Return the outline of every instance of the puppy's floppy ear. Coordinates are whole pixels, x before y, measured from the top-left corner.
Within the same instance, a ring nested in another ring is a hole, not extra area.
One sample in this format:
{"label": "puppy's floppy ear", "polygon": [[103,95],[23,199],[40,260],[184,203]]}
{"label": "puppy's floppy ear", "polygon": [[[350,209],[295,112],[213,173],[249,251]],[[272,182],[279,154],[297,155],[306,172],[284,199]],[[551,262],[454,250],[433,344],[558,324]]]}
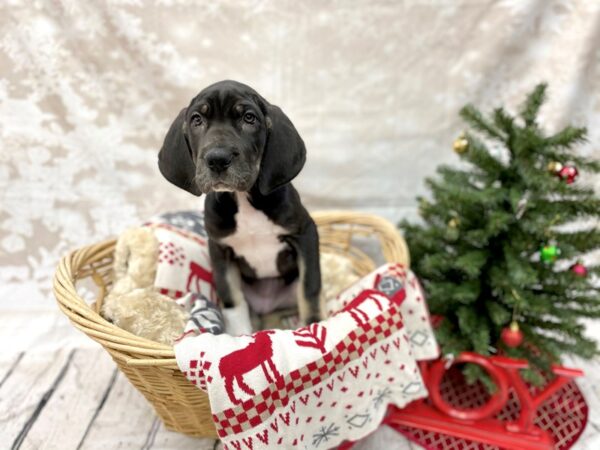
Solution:
{"label": "puppy's floppy ear", "polygon": [[158,156],[158,162],[159,170],[166,179],[173,184],[197,196],[202,194],[194,181],[196,168],[192,156],[191,148],[184,131],[187,108],[183,108],[169,128]]}
{"label": "puppy's floppy ear", "polygon": [[265,101],[268,131],[267,141],[263,153],[258,181],[258,187],[262,195],[266,195],[281,186],[289,182],[298,175],[306,160],[306,149],[303,141],[292,123],[279,107],[272,105]]}

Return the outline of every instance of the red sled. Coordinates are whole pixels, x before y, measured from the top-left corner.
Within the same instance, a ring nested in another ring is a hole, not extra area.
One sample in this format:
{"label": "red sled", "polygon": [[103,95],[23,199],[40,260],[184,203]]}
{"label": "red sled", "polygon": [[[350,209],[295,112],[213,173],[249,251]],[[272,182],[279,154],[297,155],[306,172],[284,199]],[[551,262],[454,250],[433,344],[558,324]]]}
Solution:
{"label": "red sled", "polygon": [[[519,371],[528,367],[528,362],[501,356],[487,357],[466,351],[454,360],[440,359],[420,363],[421,374],[429,392],[429,398],[415,401],[401,409],[391,407],[384,423],[419,444],[429,449],[464,449],[497,447],[502,449],[531,450],[567,449],[577,440],[585,427],[588,410],[582,395],[573,380],[583,375],[582,370],[553,366],[553,379],[540,389],[527,385],[520,376]],[[461,363],[472,363],[480,366],[487,372],[496,385],[496,391],[490,396],[482,384],[468,386],[454,365]],[[350,449],[354,443],[346,442],[339,449]],[[473,443],[482,444],[473,447]]]}

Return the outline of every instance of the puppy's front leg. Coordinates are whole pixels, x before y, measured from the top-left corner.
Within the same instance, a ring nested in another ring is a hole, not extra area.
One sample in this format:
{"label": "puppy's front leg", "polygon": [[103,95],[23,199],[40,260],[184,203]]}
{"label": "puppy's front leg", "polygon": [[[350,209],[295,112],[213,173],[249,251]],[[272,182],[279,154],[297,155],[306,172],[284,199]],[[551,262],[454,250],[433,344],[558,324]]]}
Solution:
{"label": "puppy's front leg", "polygon": [[238,266],[233,259],[232,251],[218,244],[212,240],[209,240],[209,251],[212,263],[213,275],[213,279],[218,298],[222,303],[225,308],[229,308],[240,305],[244,300],[241,284],[241,277]]}
{"label": "puppy's front leg", "polygon": [[309,218],[310,222],[304,233],[297,236],[296,247],[298,254],[299,280],[298,285],[298,295],[299,319],[304,324],[309,324],[325,318],[325,307],[320,297],[321,289],[321,279],[319,255],[319,239],[315,223]]}

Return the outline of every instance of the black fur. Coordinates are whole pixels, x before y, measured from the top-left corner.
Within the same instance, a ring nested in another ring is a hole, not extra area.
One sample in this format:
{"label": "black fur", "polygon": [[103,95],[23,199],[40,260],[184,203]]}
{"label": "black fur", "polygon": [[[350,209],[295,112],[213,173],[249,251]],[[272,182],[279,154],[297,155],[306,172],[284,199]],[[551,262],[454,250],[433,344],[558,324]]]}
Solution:
{"label": "black fur", "polygon": [[279,238],[287,244],[277,257],[276,267],[287,284],[301,276],[299,260],[301,258],[306,269],[301,283],[308,308],[307,321],[319,320],[320,270],[318,248],[318,236],[316,226],[301,202],[299,195],[290,182],[301,171],[306,159],[306,150],[302,140],[289,118],[276,106],[270,104],[250,87],[233,81],[223,81],[210,86],[199,93],[185,109],[181,111],[169,129],[159,156],[159,168],[167,180],[195,195],[207,194],[205,218],[217,294],[226,307],[234,304],[233,294],[225,276],[231,264],[235,266],[245,282],[253,283],[256,279],[256,271],[230,247],[221,244],[220,240],[235,232],[238,207],[234,191],[247,192],[250,204],[286,231]]}
{"label": "black fur", "polygon": [[191,150],[184,131],[187,108],[183,108],[178,115],[170,127],[165,138],[163,146],[159,153],[158,160],[159,169],[166,179],[178,187],[198,196],[202,193],[194,182],[195,170],[195,165],[191,155]]}

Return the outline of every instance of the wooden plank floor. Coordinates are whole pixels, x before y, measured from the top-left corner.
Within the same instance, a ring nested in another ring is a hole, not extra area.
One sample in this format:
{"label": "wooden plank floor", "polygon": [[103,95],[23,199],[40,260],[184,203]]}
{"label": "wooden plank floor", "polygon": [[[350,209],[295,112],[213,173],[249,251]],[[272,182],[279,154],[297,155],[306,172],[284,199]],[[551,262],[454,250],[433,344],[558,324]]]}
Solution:
{"label": "wooden plank floor", "polygon": [[[63,328],[59,321],[60,331],[44,331],[41,335],[44,339],[34,345],[19,349],[12,345],[1,345],[9,342],[2,332],[13,329],[3,327],[4,318],[0,318],[0,449],[29,449],[68,450],[72,449],[101,450],[121,449],[210,450],[222,448],[214,439],[196,439],[166,430],[148,403],[118,370],[106,352],[88,340],[80,340],[81,334],[70,328]],[[571,366],[583,368],[587,375],[578,382],[590,407],[590,419],[582,438],[573,448],[577,450],[600,450],[600,361],[570,361]],[[421,448],[408,442],[392,430],[382,428],[357,445],[357,450],[416,450]],[[76,348],[56,348],[56,342],[77,344]],[[52,336],[53,346],[48,341],[48,336]]]}
{"label": "wooden plank floor", "polygon": [[216,445],[215,439],[196,439],[166,430],[142,395],[132,387],[123,375],[118,372],[114,363],[104,350],[87,348],[67,351],[43,352],[21,352],[14,355],[3,355],[0,361],[0,448],[23,449],[145,449],[177,449],[212,450]]}

